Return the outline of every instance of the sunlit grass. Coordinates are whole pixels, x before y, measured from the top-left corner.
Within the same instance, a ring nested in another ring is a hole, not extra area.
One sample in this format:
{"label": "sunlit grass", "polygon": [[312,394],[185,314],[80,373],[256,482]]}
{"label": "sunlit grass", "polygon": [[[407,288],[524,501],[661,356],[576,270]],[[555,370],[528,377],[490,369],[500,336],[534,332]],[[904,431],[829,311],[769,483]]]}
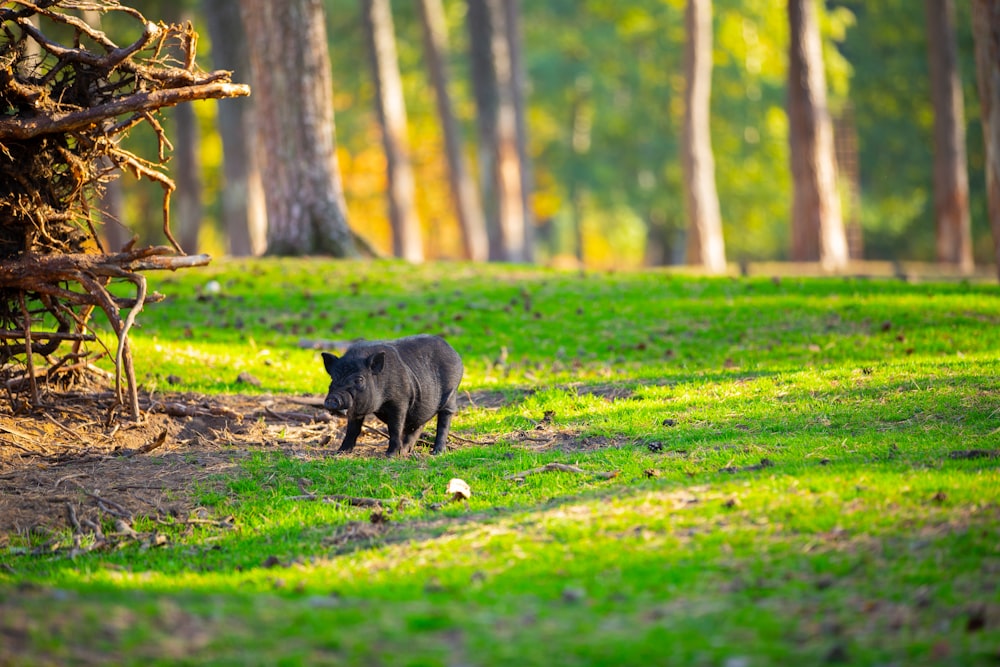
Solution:
{"label": "sunlit grass", "polygon": [[[233,515],[235,528],[169,529],[170,545],[67,558],[24,555],[28,537],[0,556],[0,628],[16,621],[31,627],[29,653],[40,661],[104,650],[121,662],[196,660],[245,663],[430,664],[940,664],[990,664],[1000,643],[1000,550],[1000,457],[1000,293],[994,285],[910,285],[896,281],[684,278],[656,272],[601,274],[496,266],[271,260],[233,262],[165,278],[157,287],[168,301],[148,307],[134,336],[140,382],[159,391],[323,393],[326,383],[317,351],[299,346],[304,339],[338,347],[354,339],[442,333],[465,358],[470,405],[457,414],[452,430],[468,441],[441,456],[390,460],[357,456],[302,459],[263,449],[241,460],[237,473],[201,490],[200,504],[216,516]],[[376,497],[388,501],[381,517],[369,509],[298,499],[304,486],[314,493]],[[469,482],[472,498],[454,502],[445,491],[452,476]],[[583,471],[517,475],[552,462],[577,465]],[[219,297],[197,298],[208,280],[220,281]],[[262,380],[260,389],[235,382],[243,370]],[[982,458],[951,457],[967,450],[983,450]],[[81,636],[73,622],[102,629]]]}

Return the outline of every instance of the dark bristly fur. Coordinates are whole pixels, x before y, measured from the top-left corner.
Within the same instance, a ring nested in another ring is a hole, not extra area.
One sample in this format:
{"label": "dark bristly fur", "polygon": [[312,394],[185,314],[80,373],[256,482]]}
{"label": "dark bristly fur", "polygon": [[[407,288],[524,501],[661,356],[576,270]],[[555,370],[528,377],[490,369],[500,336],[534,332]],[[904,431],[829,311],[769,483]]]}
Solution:
{"label": "dark bristly fur", "polygon": [[342,357],[324,352],[322,356],[331,381],[324,407],[331,411],[345,411],[348,421],[345,435],[338,452],[348,452],[353,449],[366,416],[373,414],[386,424],[389,436],[387,455],[405,454],[411,451],[424,426],[436,414],[437,426],[433,455],[444,451],[451,419],[457,408],[456,393],[463,374],[463,365],[460,357],[450,345],[439,336],[419,335],[390,341],[363,342],[352,345]]}

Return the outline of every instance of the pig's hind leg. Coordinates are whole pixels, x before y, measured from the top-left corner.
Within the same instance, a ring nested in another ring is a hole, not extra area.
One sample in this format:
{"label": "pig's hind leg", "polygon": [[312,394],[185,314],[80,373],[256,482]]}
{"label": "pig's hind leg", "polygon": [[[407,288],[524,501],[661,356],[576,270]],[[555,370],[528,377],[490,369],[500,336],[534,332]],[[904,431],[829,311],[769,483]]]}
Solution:
{"label": "pig's hind leg", "polygon": [[445,452],[447,437],[450,427],[451,420],[457,409],[457,402],[456,393],[454,389],[437,413],[437,424],[434,447],[432,451],[433,456]]}

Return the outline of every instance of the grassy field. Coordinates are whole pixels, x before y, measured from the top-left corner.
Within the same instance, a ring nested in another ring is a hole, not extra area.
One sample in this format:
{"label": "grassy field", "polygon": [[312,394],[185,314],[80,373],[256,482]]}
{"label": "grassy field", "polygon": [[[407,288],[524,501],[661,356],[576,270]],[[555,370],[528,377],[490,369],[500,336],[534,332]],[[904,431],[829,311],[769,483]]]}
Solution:
{"label": "grassy field", "polygon": [[[340,350],[353,339],[443,334],[466,360],[464,388],[472,402],[452,422],[459,440],[443,456],[396,459],[356,455],[295,458],[263,446],[218,484],[204,487],[199,501],[213,517],[231,517],[235,528],[161,529],[170,540],[165,547],[96,552],[73,558],[33,554],[31,536],[14,534],[0,550],[0,664],[115,663],[150,664],[529,665],[996,665],[1000,654],[1000,289],[993,285],[852,279],[693,278],[657,272],[590,273],[462,264],[339,263],[321,260],[220,261],[206,269],[150,278],[168,300],[146,308],[133,335],[137,373],[145,389],[160,392],[323,394],[328,381],[312,340]],[[386,499],[386,510],[291,499],[308,491]],[[469,501],[452,501],[445,488],[457,476],[473,489]],[[573,465],[583,472],[525,472],[552,463]],[[260,387],[236,380],[242,372],[260,380]],[[218,281],[219,294],[206,295],[208,281]]]}

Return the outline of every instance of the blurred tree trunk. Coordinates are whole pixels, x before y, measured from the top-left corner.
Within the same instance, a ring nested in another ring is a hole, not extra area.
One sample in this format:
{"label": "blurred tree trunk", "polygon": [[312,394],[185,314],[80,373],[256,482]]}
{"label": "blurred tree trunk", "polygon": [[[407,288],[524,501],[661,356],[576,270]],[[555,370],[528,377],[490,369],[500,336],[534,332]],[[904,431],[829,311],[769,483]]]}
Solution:
{"label": "blurred tree trunk", "polygon": [[964,273],[971,273],[974,268],[972,251],[964,108],[955,24],[955,11],[954,0],[924,0],[928,35],[928,51],[932,102],[934,109],[934,156],[933,173],[934,207],[936,226],[936,255],[938,261],[956,265]]}
{"label": "blurred tree trunk", "polygon": [[188,103],[176,106],[173,110],[173,118],[175,126],[172,142],[174,147],[171,174],[176,184],[176,189],[171,199],[172,209],[172,219],[178,232],[178,241],[185,252],[189,254],[197,254],[199,247],[198,242],[203,214],[201,166],[199,150],[199,139],[198,122],[192,105]]}
{"label": "blurred tree trunk", "polygon": [[822,48],[816,13],[815,0],[788,0],[788,12],[790,35],[788,97],[791,165],[793,181],[792,236],[792,259],[796,261],[819,261],[825,271],[838,271],[847,267],[849,258],[837,181],[832,122],[827,104]]}
{"label": "blurred tree trunk", "polygon": [[986,181],[988,213],[994,244],[994,254],[998,275],[1000,279],[1000,0],[973,0],[972,11],[973,32],[982,124],[986,159]]}
{"label": "blurred tree trunk", "polygon": [[[217,125],[223,145],[224,188],[222,192],[222,222],[228,241],[228,251],[231,256],[249,256],[262,254],[266,248],[266,212],[260,172],[254,145],[253,128],[253,98],[245,99],[222,99],[217,101]],[[249,83],[250,67],[247,39],[241,20],[238,0],[202,0],[212,47],[211,57],[215,68],[233,71],[233,82]]]}
{"label": "blurred tree trunk", "polygon": [[[192,103],[176,105],[170,112],[174,125],[174,131],[171,138],[173,149],[171,176],[175,180],[176,188],[171,198],[171,214],[172,226],[177,232],[177,239],[184,252],[195,255],[199,249],[199,239],[204,211],[198,121]],[[168,5],[166,19],[173,23],[184,23],[191,19],[190,14],[179,3]]]}
{"label": "blurred tree trunk", "polygon": [[528,148],[526,109],[526,75],[524,63],[520,0],[504,0],[506,30],[511,62],[511,91],[515,115],[518,159],[520,167],[520,179],[523,221],[525,236],[525,261],[533,263],[535,247],[534,232],[535,225],[531,199],[534,187],[532,164]]}
{"label": "blurred tree trunk", "polygon": [[256,112],[255,124],[261,169],[263,173],[268,225],[268,255],[328,254],[338,257],[357,256],[357,249],[348,223],[335,140],[332,83],[322,0],[240,0],[241,13],[249,42],[254,45],[250,53]]}
{"label": "blurred tree trunk", "polygon": [[387,167],[387,194],[390,224],[393,232],[393,255],[413,262],[421,262],[424,258],[420,222],[415,205],[415,189],[408,138],[408,123],[399,69],[392,16],[389,0],[361,0],[361,11],[375,88],[376,109],[381,128]]}
{"label": "blurred tree trunk", "polygon": [[475,261],[486,261],[489,257],[489,244],[483,212],[474,180],[468,170],[463,151],[459,127],[454,114],[449,88],[449,77],[446,65],[447,52],[447,31],[442,0],[419,0],[418,4],[424,40],[424,50],[432,85],[435,91],[438,114],[444,137],[449,170],[450,185],[458,219],[462,230],[466,257]]}
{"label": "blurred tree trunk", "polygon": [[518,154],[516,112],[513,101],[512,72],[505,11],[501,0],[468,0],[467,24],[470,37],[471,64],[474,94],[476,102],[481,193],[490,241],[490,259],[517,262],[526,261],[528,257],[523,202],[521,194],[521,166]]}
{"label": "blurred tree trunk", "polygon": [[685,30],[687,37],[685,51],[685,105],[681,146],[688,220],[687,249],[688,264],[703,266],[709,273],[724,273],[727,267],[720,210],[715,178],[715,166],[710,134],[710,103],[712,68],[712,0],[688,0],[685,13]]}
{"label": "blurred tree trunk", "polygon": [[[102,225],[101,230],[105,251],[112,253],[118,252],[132,239],[132,233],[124,223],[124,194],[120,178],[116,178],[104,185],[104,189],[96,203]],[[82,19],[90,26],[100,29],[102,25],[102,18],[100,12],[93,10],[85,10],[81,12]],[[101,169],[110,169],[113,163],[105,156],[101,164]],[[36,45],[32,48],[37,52],[37,44],[33,40],[28,43]]]}

